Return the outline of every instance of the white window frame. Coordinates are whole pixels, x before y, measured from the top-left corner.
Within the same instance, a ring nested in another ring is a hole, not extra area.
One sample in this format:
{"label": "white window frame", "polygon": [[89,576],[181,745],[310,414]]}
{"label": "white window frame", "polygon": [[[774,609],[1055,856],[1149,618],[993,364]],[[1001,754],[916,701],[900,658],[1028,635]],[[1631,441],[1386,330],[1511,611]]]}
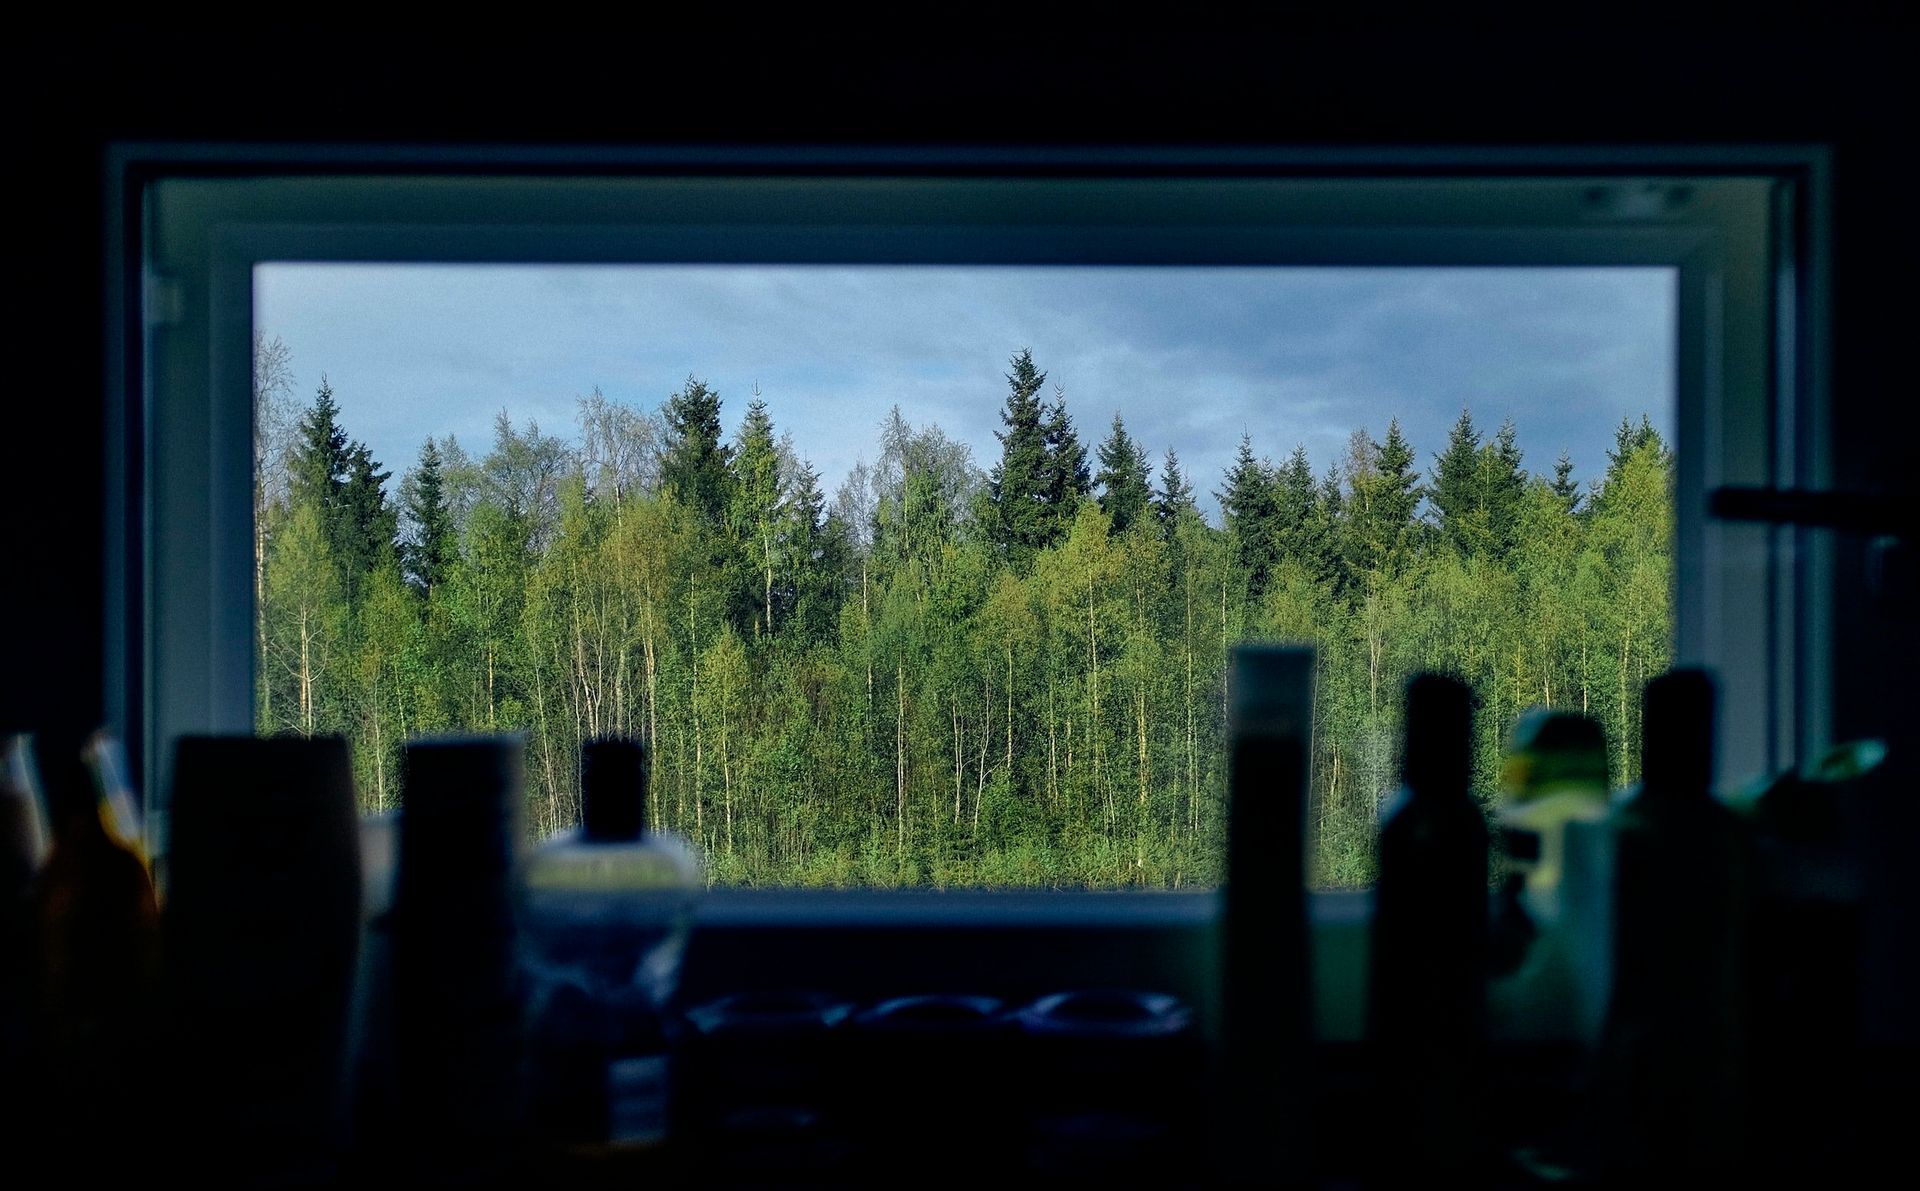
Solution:
{"label": "white window frame", "polygon": [[[1675,659],[1711,667],[1721,679],[1720,775],[1729,780],[1788,764],[1826,741],[1826,562],[1816,534],[1708,520],[1706,494],[1724,484],[1822,487],[1828,478],[1826,390],[1827,155],[1818,147],[1573,150],[1555,148],[1306,150],[577,149],[118,145],[109,157],[109,292],[107,694],[111,725],[134,745],[163,847],[170,743],[183,733],[252,731],[251,270],[261,261],[1105,263],[1356,265],[1652,265],[1677,269]],[[1212,921],[1213,894],[935,899],[846,894],[822,900],[773,893],[719,897],[715,914],[749,921],[959,919],[972,923]]]}

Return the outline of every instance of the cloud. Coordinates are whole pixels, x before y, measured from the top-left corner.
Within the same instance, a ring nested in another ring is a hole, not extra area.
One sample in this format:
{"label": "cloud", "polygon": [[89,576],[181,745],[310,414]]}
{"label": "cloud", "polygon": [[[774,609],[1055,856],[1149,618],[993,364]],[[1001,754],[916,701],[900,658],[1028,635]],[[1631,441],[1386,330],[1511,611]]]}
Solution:
{"label": "cloud", "polygon": [[1617,421],[1647,412],[1664,431],[1673,423],[1674,281],[1657,269],[657,266],[427,266],[271,264],[256,271],[256,310],[261,330],[287,340],[305,393],[328,373],[348,429],[399,475],[426,436],[457,433],[470,450],[484,447],[498,409],[557,434],[571,432],[575,399],[599,385],[610,397],[651,409],[693,373],[719,388],[732,422],[757,383],[775,419],[831,485],[875,449],[876,427],[895,402],[912,423],[936,422],[991,464],[1008,355],[1027,346],[1065,396],[1091,446],[1118,410],[1155,460],[1171,445],[1204,494],[1214,489],[1243,431],[1276,459],[1303,443],[1322,472],[1357,426],[1379,435],[1396,416],[1427,467],[1463,404],[1486,431],[1512,417],[1529,466],[1545,472],[1565,449],[1583,478],[1598,474]]}

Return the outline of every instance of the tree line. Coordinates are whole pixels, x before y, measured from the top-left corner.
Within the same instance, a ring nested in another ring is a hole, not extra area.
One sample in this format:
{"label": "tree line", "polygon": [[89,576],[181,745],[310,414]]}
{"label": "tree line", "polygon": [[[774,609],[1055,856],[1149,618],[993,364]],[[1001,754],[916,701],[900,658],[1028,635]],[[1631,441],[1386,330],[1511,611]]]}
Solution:
{"label": "tree line", "polygon": [[1244,435],[1209,520],[1174,449],[1154,461],[1117,414],[1090,454],[1061,391],[1024,349],[1010,358],[997,457],[984,469],[937,425],[911,426],[896,407],[881,425],[873,463],[858,465],[830,497],[755,392],[729,435],[719,392],[692,376],[655,411],[583,397],[571,440],[498,416],[486,453],[474,456],[452,436],[427,439],[399,484],[346,429],[324,377],[309,405],[296,407],[285,344],[256,344],[257,721],[261,730],[346,734],[367,810],[398,804],[397,750],[409,736],[463,730],[523,732],[528,742],[528,825],[541,835],[578,821],[577,741],[608,732],[642,737],[652,752],[651,826],[695,837],[717,882],[768,885],[1202,886],[1219,880],[1226,781],[1227,660],[1233,644],[1254,639],[1310,641],[1317,649],[1310,808],[1316,882],[1350,886],[1371,880],[1373,823],[1394,781],[1400,686],[1420,669],[1455,672],[1477,690],[1476,793],[1491,798],[1502,740],[1517,714],[1536,703],[1587,711],[1606,728],[1617,783],[1638,775],[1638,690],[1669,663],[1672,454],[1646,418],[1621,423],[1601,477],[1580,486],[1564,453],[1547,476],[1526,470],[1511,421],[1486,435],[1465,409],[1427,469],[1398,427],[1354,431],[1342,456],[1316,475],[1302,446],[1275,462]]}

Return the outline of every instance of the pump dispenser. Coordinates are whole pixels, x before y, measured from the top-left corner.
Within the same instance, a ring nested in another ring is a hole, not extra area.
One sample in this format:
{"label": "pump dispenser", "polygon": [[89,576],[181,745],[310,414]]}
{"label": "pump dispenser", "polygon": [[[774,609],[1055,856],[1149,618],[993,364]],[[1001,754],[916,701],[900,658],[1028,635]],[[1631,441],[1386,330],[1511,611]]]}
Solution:
{"label": "pump dispenser", "polygon": [[567,1145],[657,1141],[665,1132],[666,1052],[665,1011],[675,992],[692,916],[705,879],[692,847],[675,834],[646,831],[648,770],[646,748],[634,739],[604,738],[585,741],[580,754],[582,826],[556,834],[536,849],[527,869],[527,962],[532,994],[534,1124],[549,1141]]}

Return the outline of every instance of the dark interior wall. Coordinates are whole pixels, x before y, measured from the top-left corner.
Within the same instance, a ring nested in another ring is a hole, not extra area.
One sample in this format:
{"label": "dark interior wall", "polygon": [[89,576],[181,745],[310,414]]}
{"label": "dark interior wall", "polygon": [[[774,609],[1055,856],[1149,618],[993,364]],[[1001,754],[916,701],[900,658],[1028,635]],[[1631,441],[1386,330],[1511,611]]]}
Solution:
{"label": "dark interior wall", "polygon": [[[105,24],[83,30],[18,34],[6,52],[11,278],[3,497],[5,619],[0,621],[0,729],[38,728],[55,744],[84,732],[101,718],[101,152],[112,139],[189,139],[520,142],[1513,143],[1820,142],[1835,151],[1834,440],[1837,483],[1860,490],[1909,488],[1915,405],[1907,365],[1916,257],[1911,197],[1903,186],[1912,148],[1914,38],[1908,29],[1768,30],[1703,37],[1629,28],[1522,36],[1460,31],[1085,35],[1058,42],[1012,29],[950,30],[937,41],[900,45],[876,35],[730,31],[697,37],[601,27],[477,33],[251,26],[242,32]],[[1839,556],[1835,673],[1839,732],[1887,734],[1897,745],[1871,833],[1883,842],[1875,987],[1886,1011],[1916,999],[1912,961],[1895,941],[1913,936],[1914,880],[1897,880],[1893,847],[1920,832],[1916,780],[1912,681],[1920,616],[1874,599],[1862,581],[1862,545],[1845,542]]]}

